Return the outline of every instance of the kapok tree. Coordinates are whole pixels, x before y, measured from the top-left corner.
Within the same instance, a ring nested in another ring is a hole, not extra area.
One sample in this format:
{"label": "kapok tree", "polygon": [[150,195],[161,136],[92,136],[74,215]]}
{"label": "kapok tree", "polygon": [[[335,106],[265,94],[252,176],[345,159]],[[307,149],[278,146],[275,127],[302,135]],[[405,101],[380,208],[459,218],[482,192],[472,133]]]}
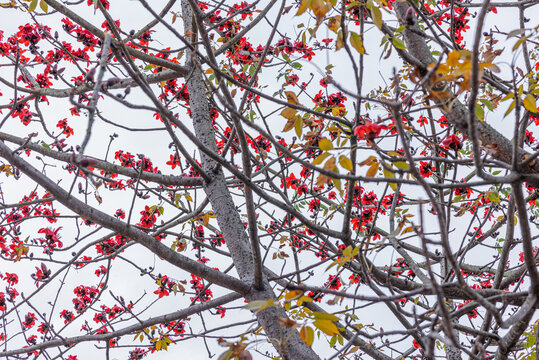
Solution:
{"label": "kapok tree", "polygon": [[[537,108],[538,27],[528,21],[538,1],[352,1],[318,0],[250,2],[171,0],[163,2],[16,0],[1,4],[5,24],[0,35],[2,119],[0,124],[1,192],[0,357],[58,359],[121,358],[177,358],[178,348],[202,358],[221,353],[221,358],[342,359],[435,359],[536,358],[539,285],[537,238],[539,152],[533,132],[539,124]],[[504,18],[519,19],[502,27]]]}

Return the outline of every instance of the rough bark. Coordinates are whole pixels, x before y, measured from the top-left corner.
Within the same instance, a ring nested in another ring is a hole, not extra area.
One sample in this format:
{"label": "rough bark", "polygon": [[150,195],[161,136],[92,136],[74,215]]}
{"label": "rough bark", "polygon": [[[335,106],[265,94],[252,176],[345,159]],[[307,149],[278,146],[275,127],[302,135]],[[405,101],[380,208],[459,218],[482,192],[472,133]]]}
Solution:
{"label": "rough bark", "polygon": [[[216,218],[232,258],[236,270],[241,280],[251,285],[251,290],[245,297],[247,301],[275,299],[275,295],[266,277],[263,278],[263,290],[256,290],[252,285],[254,278],[254,270],[253,257],[248,236],[246,232],[231,194],[227,186],[223,172],[219,164],[203,152],[200,152],[202,167],[212,179],[203,185],[205,191],[215,213]],[[217,154],[216,139],[211,119],[206,87],[200,66],[192,53],[188,53],[187,60],[187,66],[192,68],[192,74],[187,81],[193,125],[197,137],[206,147]],[[288,317],[282,308],[270,307],[256,314],[259,324],[264,327],[265,333],[280,354],[286,359],[319,359],[318,355],[301,340],[297,331],[281,326],[276,319]],[[185,33],[193,32],[194,27],[192,10],[187,0],[182,0],[182,8]]]}

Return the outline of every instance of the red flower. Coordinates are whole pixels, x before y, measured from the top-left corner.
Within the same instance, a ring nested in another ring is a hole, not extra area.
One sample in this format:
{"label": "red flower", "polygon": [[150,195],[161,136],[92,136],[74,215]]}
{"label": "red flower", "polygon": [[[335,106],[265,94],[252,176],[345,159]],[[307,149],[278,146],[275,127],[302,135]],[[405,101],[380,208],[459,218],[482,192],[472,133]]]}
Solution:
{"label": "red flower", "polygon": [[0,311],[5,312],[6,307],[5,294],[2,292],[0,292]]}
{"label": "red flower", "polygon": [[48,269],[44,263],[41,263],[41,268],[35,267],[36,269],[36,273],[31,276],[36,280],[35,282],[36,286],[39,286],[38,282],[48,279],[51,274],[51,270]]}
{"label": "red flower", "polygon": [[12,286],[18,283],[18,277],[16,274],[12,273],[8,273],[6,272],[4,276],[4,281],[5,279],[8,283],[8,284]]}
{"label": "red flower", "polygon": [[457,135],[453,134],[452,134],[448,136],[443,140],[441,145],[443,149],[457,151],[461,149],[462,148],[462,144],[460,139]]}
{"label": "red flower", "polygon": [[25,319],[24,320],[23,325],[25,329],[28,329],[35,325],[36,317],[34,313],[29,313],[25,315]]}
{"label": "red flower", "polygon": [[369,141],[371,141],[378,137],[382,129],[387,129],[387,126],[383,125],[379,125],[378,123],[375,123],[368,121],[363,125],[361,125],[357,126],[354,130],[354,134],[358,136],[359,139],[366,139]]}
{"label": "red flower", "polygon": [[48,228],[42,228],[37,232],[45,234],[45,239],[39,239],[40,241],[44,246],[45,247],[49,249],[60,248],[64,245],[62,243],[59,239],[58,233],[61,228],[63,227],[60,227],[53,231],[52,229]]}
{"label": "red flower", "polygon": [[74,315],[71,311],[65,310],[64,310],[60,313],[60,317],[64,319],[64,324],[67,324],[73,320],[75,316]]}
{"label": "red flower", "polygon": [[420,161],[419,171],[421,175],[422,176],[426,178],[430,177],[435,169],[431,162],[428,162]]}
{"label": "red flower", "polygon": [[168,165],[169,165],[174,169],[175,167],[180,165],[179,158],[176,153],[175,155],[170,155],[170,160],[165,163]]}
{"label": "red flower", "polygon": [[286,188],[293,188],[291,189],[297,190],[297,184],[299,183],[299,179],[297,179],[293,173],[286,178]]}

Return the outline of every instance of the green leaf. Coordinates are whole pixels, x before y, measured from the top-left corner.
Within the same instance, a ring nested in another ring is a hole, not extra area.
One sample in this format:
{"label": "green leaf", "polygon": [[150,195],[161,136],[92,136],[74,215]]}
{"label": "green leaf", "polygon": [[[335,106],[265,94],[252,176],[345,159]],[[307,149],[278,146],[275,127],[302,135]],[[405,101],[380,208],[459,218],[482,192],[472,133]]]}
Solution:
{"label": "green leaf", "polygon": [[36,8],[38,3],[38,0],[32,0],[31,4],[29,6],[28,10],[29,12],[33,12]]}
{"label": "green leaf", "polygon": [[382,28],[382,15],[380,10],[375,4],[374,6],[373,0],[368,0],[367,4],[367,8],[370,10],[372,19],[373,19],[373,23],[380,29]]}
{"label": "green leaf", "polygon": [[489,192],[488,194],[488,198],[491,202],[498,203],[501,201],[499,196],[498,192]]}
{"label": "green leaf", "polygon": [[484,111],[480,104],[476,104],[475,107],[475,114],[478,120],[479,119],[480,121],[484,121]]}
{"label": "green leaf", "polygon": [[365,54],[365,50],[363,44],[363,42],[361,36],[354,32],[350,32],[350,42],[352,46],[355,49],[361,54]]}
{"label": "green leaf", "polygon": [[485,99],[480,99],[480,102],[487,107],[489,111],[493,111],[495,108],[494,106],[489,100]]}
{"label": "green leaf", "polygon": [[404,43],[400,38],[394,37],[393,36],[392,42],[395,47],[399,49],[406,49],[406,47]]}
{"label": "green leaf", "polygon": [[407,162],[403,161],[398,161],[393,163],[398,169],[403,170],[407,170],[411,167],[410,166]]}

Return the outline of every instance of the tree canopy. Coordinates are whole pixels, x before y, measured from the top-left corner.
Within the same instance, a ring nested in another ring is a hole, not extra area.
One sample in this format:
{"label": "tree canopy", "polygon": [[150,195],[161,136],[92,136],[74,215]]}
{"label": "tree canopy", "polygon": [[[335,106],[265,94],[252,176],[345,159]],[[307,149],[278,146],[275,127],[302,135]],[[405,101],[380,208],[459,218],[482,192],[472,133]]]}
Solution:
{"label": "tree canopy", "polygon": [[0,10],[7,23],[0,28],[0,345],[0,357],[79,360],[99,357],[108,359],[177,358],[180,350],[197,358],[242,359],[487,359],[536,359],[538,345],[539,281],[537,243],[539,223],[539,144],[533,136],[539,124],[538,104],[539,27],[532,15],[539,4],[537,0],[493,1],[374,0],[214,1],[5,0]]}

